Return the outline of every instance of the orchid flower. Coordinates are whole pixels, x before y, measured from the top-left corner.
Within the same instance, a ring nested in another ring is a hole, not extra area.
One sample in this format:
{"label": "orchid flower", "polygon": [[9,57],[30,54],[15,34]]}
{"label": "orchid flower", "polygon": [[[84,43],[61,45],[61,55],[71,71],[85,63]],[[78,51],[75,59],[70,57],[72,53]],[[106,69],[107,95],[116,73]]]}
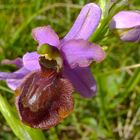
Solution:
{"label": "orchid flower", "polygon": [[121,40],[126,41],[132,42],[136,42],[140,41],[140,12],[138,11],[121,11],[115,15],[111,21],[110,26],[111,29],[116,29],[118,32],[120,36]]}
{"label": "orchid flower", "polygon": [[[16,99],[16,104],[21,120],[29,125],[33,127],[38,128],[46,129],[57,124],[59,122],[69,114],[73,108],[73,99],[71,95],[73,88],[83,96],[90,98],[95,95],[96,91],[96,83],[93,77],[89,67],[93,61],[100,62],[105,58],[105,53],[99,45],[92,43],[88,42],[89,37],[93,34],[99,23],[101,16],[101,10],[95,3],[91,3],[84,6],[81,11],[70,31],[66,35],[63,39],[60,39],[53,29],[49,26],[38,27],[33,29],[32,33],[33,37],[38,43],[38,51],[36,52],[27,53],[23,56],[20,69],[17,71],[12,73],[8,73],[0,72],[0,80],[5,80],[10,88],[16,91],[17,98]],[[19,68],[19,64],[15,63],[16,59],[15,61],[10,62],[16,64]],[[49,92],[46,96],[45,92]],[[51,85],[50,84],[51,81],[53,81]],[[56,94],[58,91],[59,95]]]}

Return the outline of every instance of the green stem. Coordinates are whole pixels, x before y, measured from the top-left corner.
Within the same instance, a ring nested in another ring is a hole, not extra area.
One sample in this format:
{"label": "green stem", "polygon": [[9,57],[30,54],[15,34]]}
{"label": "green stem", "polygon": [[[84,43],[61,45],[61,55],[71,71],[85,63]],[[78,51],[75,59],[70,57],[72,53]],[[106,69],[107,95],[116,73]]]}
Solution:
{"label": "green stem", "polygon": [[[101,4],[104,8],[103,12],[104,12],[103,14],[103,18],[102,18],[99,26],[92,36],[91,35],[90,41],[96,42],[100,40],[104,37],[107,32],[109,28],[109,23],[113,16],[118,12],[126,8],[127,6],[128,8],[128,5],[126,1],[127,0],[124,0],[118,3],[116,3],[113,5],[112,6],[109,11],[107,9],[105,9],[106,6],[105,7],[105,2],[102,1],[104,0],[101,0],[100,4],[101,2]],[[108,16],[104,16],[106,15],[106,11],[107,10],[108,14]]]}
{"label": "green stem", "polygon": [[107,16],[108,10],[108,0],[99,0],[99,4],[102,11],[102,19],[103,19]]}

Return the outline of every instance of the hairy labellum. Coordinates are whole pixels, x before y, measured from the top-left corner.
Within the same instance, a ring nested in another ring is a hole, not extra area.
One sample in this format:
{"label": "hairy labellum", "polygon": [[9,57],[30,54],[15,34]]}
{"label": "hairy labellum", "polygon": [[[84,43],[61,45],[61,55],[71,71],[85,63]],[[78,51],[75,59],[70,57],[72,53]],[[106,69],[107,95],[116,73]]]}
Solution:
{"label": "hairy labellum", "polygon": [[66,79],[61,77],[55,70],[51,69],[44,71],[37,71],[33,72],[27,76],[25,78],[21,85],[16,89],[16,96],[17,94],[16,101],[16,105],[20,117],[23,122],[28,125],[35,128],[47,129],[57,124],[71,113],[73,109],[74,105],[72,96],[73,88],[70,82]]}

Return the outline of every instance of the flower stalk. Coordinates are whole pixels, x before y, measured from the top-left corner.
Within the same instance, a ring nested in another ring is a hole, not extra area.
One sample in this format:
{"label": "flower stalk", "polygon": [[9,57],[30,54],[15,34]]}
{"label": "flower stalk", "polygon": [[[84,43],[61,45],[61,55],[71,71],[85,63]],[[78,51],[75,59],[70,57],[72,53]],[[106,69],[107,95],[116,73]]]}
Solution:
{"label": "flower stalk", "polygon": [[109,3],[106,2],[106,3],[101,0],[100,3],[102,10],[102,19],[99,25],[99,26],[94,33],[90,38],[90,41],[97,42],[103,38],[104,38],[104,37],[106,34],[109,28],[109,23],[113,16],[118,12],[124,9],[126,9],[126,8],[128,5],[127,0],[125,0],[118,2],[114,3],[111,7],[107,8],[111,10],[108,11],[108,16],[104,16],[106,15],[106,10],[108,10],[104,8],[108,7],[105,5]]}

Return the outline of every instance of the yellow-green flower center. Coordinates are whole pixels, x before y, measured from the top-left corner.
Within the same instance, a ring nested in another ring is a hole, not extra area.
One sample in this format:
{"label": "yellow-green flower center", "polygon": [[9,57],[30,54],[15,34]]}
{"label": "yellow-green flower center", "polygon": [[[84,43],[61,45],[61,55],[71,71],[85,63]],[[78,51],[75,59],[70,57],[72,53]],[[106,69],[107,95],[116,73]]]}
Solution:
{"label": "yellow-green flower center", "polygon": [[58,69],[57,67],[58,72],[62,67],[62,64],[63,62],[59,52],[56,48],[53,48],[53,47],[46,44],[44,44],[38,48],[37,51],[39,55],[40,53],[40,55],[45,57],[45,59],[50,60],[55,60],[57,63],[57,65]]}

